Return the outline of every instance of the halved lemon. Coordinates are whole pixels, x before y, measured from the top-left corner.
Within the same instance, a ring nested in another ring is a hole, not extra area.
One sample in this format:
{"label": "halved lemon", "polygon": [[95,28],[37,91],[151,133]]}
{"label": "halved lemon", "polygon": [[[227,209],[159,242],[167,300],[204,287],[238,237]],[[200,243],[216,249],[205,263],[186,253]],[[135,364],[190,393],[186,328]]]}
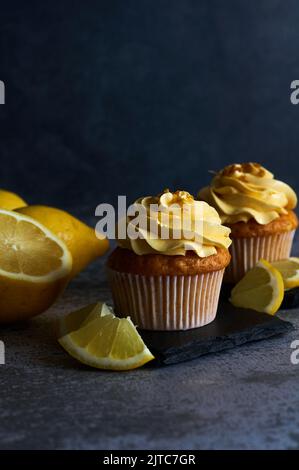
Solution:
{"label": "halved lemon", "polygon": [[276,261],[271,263],[281,274],[283,278],[285,290],[286,289],[294,288],[299,286],[299,258],[295,257],[292,257],[287,259]]}
{"label": "halved lemon", "polygon": [[90,305],[84,308],[71,313],[59,322],[59,343],[70,355],[79,361],[89,366],[101,369],[122,370],[129,370],[139,367],[152,360],[154,357],[144,343],[136,328],[129,317],[125,318],[120,318],[116,317],[111,309],[104,303],[100,303]]}
{"label": "halved lemon", "polygon": [[232,290],[230,300],[233,305],[237,307],[247,308],[255,310],[259,312],[264,312],[273,315],[277,312],[282,302],[284,294],[284,286],[282,276],[278,270],[271,265],[268,261],[261,259],[256,265],[255,267],[248,271],[245,275],[236,285]]}
{"label": "halved lemon", "polygon": [[54,302],[65,286],[72,267],[72,257],[65,244],[44,226],[31,218],[12,211],[0,210],[0,322],[10,322],[31,317],[44,311]]}

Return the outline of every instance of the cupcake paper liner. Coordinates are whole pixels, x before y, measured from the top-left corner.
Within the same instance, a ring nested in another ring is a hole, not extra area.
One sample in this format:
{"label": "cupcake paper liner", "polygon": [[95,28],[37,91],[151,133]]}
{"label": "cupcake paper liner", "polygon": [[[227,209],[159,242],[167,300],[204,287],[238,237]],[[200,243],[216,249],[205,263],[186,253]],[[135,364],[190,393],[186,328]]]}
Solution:
{"label": "cupcake paper liner", "polygon": [[226,269],[224,279],[225,282],[235,283],[239,281],[249,269],[255,266],[258,261],[262,258],[271,262],[281,259],[288,258],[290,255],[294,235],[295,231],[286,232],[262,237],[240,238],[234,238],[230,250],[232,258],[230,263]]}
{"label": "cupcake paper liner", "polygon": [[185,330],[203,326],[213,321],[216,315],[220,291],[224,270],[187,276],[147,276],[118,272],[108,268],[108,277],[111,288],[116,313],[122,316],[130,316],[133,322],[142,329],[153,330]]}

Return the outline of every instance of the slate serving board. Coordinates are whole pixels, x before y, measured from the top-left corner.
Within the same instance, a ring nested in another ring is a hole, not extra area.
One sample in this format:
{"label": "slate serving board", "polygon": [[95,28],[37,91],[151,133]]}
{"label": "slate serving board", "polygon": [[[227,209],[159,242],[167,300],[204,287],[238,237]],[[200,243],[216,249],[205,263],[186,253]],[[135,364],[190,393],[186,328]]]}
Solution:
{"label": "slate serving board", "polygon": [[145,331],[140,332],[146,344],[154,355],[156,360],[150,363],[149,366],[158,366],[169,365],[197,358],[203,355],[218,352],[236,347],[249,342],[260,340],[291,331],[294,329],[292,324],[277,317],[266,314],[256,312],[252,310],[236,308],[229,303],[223,301],[219,303],[218,312],[215,320],[210,324],[203,327],[186,331],[171,332]]}

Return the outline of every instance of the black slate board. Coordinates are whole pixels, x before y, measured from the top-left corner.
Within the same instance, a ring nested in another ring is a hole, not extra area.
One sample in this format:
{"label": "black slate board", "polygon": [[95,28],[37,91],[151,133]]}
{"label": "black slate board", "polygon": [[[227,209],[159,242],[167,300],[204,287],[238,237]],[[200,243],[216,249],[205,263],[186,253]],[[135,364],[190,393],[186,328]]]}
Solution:
{"label": "black slate board", "polygon": [[[289,290],[285,291],[284,298],[282,303],[280,309],[286,310],[290,309],[299,308],[299,287],[297,287]],[[234,284],[229,284],[223,283],[222,286],[220,296],[222,300],[226,301],[229,299],[232,288],[233,290]]]}
{"label": "black slate board", "polygon": [[299,306],[299,288],[298,287],[285,291],[284,298],[282,304],[280,308],[283,309],[291,309],[298,308]]}
{"label": "black slate board", "polygon": [[159,366],[173,364],[197,358],[203,355],[218,352],[236,347],[249,342],[260,340],[291,331],[294,329],[292,324],[277,317],[266,314],[256,312],[252,310],[236,308],[227,302],[220,302],[216,319],[210,324],[203,327],[185,331],[172,332],[154,331],[142,331],[140,332],[146,344],[154,355],[156,360],[149,364]]}

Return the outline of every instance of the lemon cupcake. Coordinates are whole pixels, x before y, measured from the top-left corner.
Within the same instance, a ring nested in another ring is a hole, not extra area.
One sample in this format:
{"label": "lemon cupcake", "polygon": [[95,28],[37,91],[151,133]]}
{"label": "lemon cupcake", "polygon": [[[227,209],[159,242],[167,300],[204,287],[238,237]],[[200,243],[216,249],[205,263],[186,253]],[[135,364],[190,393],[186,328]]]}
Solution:
{"label": "lemon cupcake", "polygon": [[222,225],[216,210],[204,202],[195,201],[191,195],[184,191],[176,191],[175,194],[166,189],[160,196],[139,198],[135,203],[145,216],[146,224],[133,227],[134,217],[126,217],[127,233],[135,233],[135,236],[118,240],[118,246],[112,253],[107,262],[107,270],[116,312],[123,316],[129,315],[140,328],[152,330],[184,330],[203,326],[213,321],[216,315],[221,284],[224,271],[230,260],[228,248],[231,242],[229,238],[230,229]]}
{"label": "lemon cupcake", "polygon": [[231,229],[231,237],[233,242],[230,249],[232,257],[230,265],[225,274],[225,281],[235,283],[262,258],[271,261],[288,258],[290,254],[295,230],[298,225],[297,217],[293,210],[297,204],[297,196],[290,186],[273,178],[273,174],[257,163],[230,164],[214,176],[210,186],[202,189],[198,195],[198,199],[206,201],[216,209],[220,216],[222,223]]}

